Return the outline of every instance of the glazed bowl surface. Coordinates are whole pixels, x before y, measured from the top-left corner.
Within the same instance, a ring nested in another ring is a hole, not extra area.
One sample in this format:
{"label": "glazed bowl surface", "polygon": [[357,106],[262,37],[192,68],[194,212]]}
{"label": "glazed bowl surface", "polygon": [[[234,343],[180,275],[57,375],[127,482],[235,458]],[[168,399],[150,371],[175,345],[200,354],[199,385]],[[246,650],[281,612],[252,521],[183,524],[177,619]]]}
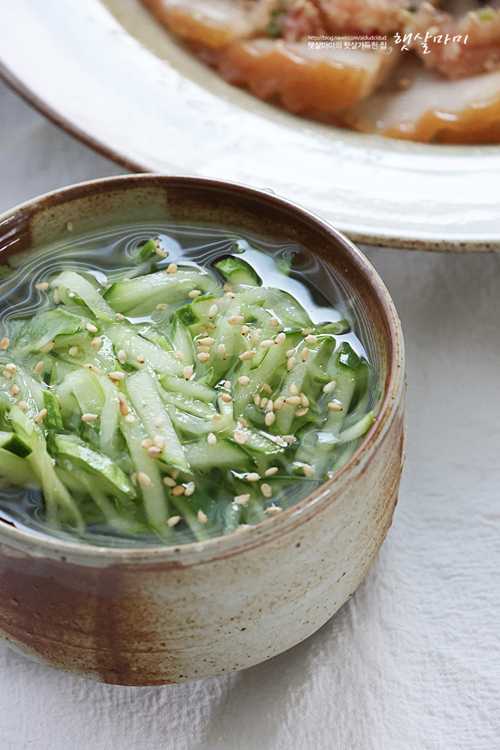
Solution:
{"label": "glazed bowl surface", "polygon": [[17,651],[61,670],[102,682],[126,685],[168,684],[217,675],[255,665],[295,645],[321,627],[353,593],[370,568],[390,526],[398,492],[404,456],[404,350],[400,324],[390,296],[374,269],[349,240],[317,217],[274,194],[222,181],[197,178],[138,175],[95,181],[48,194],[0,216],[0,264],[13,254],[91,231],[96,231],[133,221],[192,222],[299,243],[332,266],[355,289],[373,326],[377,355],[378,388],[384,393],[377,419],[354,455],[332,478],[299,503],[245,531],[190,544],[128,549],[96,546],[57,539],[0,522],[0,637]]}

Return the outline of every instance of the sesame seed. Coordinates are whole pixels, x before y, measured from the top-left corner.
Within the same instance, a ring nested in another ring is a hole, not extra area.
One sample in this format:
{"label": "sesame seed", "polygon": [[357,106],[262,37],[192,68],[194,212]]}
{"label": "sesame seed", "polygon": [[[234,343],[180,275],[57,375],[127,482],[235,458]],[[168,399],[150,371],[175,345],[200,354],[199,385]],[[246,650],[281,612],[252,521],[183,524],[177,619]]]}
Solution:
{"label": "sesame seed", "polygon": [[267,412],[272,412],[274,409],[274,404],[272,399],[270,399],[266,405],[266,408]]}
{"label": "sesame seed", "polygon": [[294,382],[290,384],[289,389],[291,395],[294,396],[298,395],[299,391],[299,390],[296,384]]}
{"label": "sesame seed", "polygon": [[219,356],[223,359],[221,360],[226,360],[227,356],[227,353],[226,348],[224,344],[219,344],[217,349]]}
{"label": "sesame seed", "polygon": [[90,370],[94,373],[99,376],[103,376],[103,371],[99,368],[96,366],[92,364],[87,363],[83,365],[85,368]]}
{"label": "sesame seed", "polygon": [[259,329],[256,329],[251,331],[250,335],[250,339],[252,343],[259,343],[260,339],[260,333]]}
{"label": "sesame seed", "polygon": [[187,380],[188,380],[192,377],[193,373],[193,368],[191,365],[187,365],[183,370],[183,377]]}
{"label": "sesame seed", "polygon": [[296,410],[295,415],[295,417],[300,417],[304,416],[308,413],[309,409],[308,407],[301,407],[300,409]]}
{"label": "sesame seed", "polygon": [[278,334],[275,339],[275,344],[281,344],[285,342],[286,340],[286,334],[283,332],[282,332]]}
{"label": "sesame seed", "polygon": [[178,267],[176,263],[170,263],[167,268],[167,274],[173,274],[177,272],[178,271]]}
{"label": "sesame seed", "polygon": [[198,353],[205,353],[209,354],[210,352],[210,347],[206,346],[198,346]]}
{"label": "sesame seed", "polygon": [[36,365],[34,369],[34,374],[39,374],[42,370],[44,366],[44,362],[43,361],[39,361]]}
{"label": "sesame seed", "polygon": [[287,371],[291,371],[294,366],[296,363],[296,358],[292,356],[288,361],[287,366]]}
{"label": "sesame seed", "polygon": [[47,410],[48,409],[44,408],[35,416],[34,420],[35,424],[39,424],[45,417],[47,414]]}
{"label": "sesame seed", "polygon": [[339,412],[343,411],[343,408],[340,403],[336,402],[329,402],[327,405],[328,409],[334,412]]}
{"label": "sesame seed", "polygon": [[227,283],[223,285],[223,287],[224,291],[228,292],[232,292],[233,290],[231,285]]}
{"label": "sesame seed", "polygon": [[49,283],[47,282],[42,282],[35,285],[35,288],[41,291],[46,291],[49,287]]}
{"label": "sesame seed", "polygon": [[238,423],[244,428],[249,428],[249,424],[247,421],[247,420],[242,417],[238,417],[237,420]]}
{"label": "sesame seed", "polygon": [[309,349],[306,347],[304,347],[301,354],[301,358],[302,362],[306,362],[309,353]]}
{"label": "sesame seed", "polygon": [[263,495],[267,498],[271,498],[272,494],[272,488],[267,483],[263,483],[260,488]]}
{"label": "sesame seed", "polygon": [[25,412],[28,407],[28,405],[26,401],[22,400],[20,401],[19,401],[17,405],[20,410]]}
{"label": "sesame seed", "polygon": [[323,392],[325,393],[329,393],[334,390],[334,389],[336,385],[336,380],[333,380],[331,381],[323,387]]}
{"label": "sesame seed", "polygon": [[156,458],[161,455],[162,451],[162,449],[156,446],[152,446],[147,449],[148,456],[151,458]]}
{"label": "sesame seed", "polygon": [[307,344],[315,344],[319,341],[318,340],[317,336],[309,334],[304,339]]}
{"label": "sesame seed", "polygon": [[84,413],[81,418],[83,422],[88,423],[98,420],[98,415],[90,413]]}
{"label": "sesame seed", "polygon": [[91,345],[94,347],[99,347],[102,345],[103,341],[101,337],[96,337],[92,340]]}
{"label": "sesame seed", "polygon": [[239,524],[235,531],[234,532],[235,534],[239,534],[243,533],[252,529],[252,526],[249,524]]}
{"label": "sesame seed", "polygon": [[168,253],[159,247],[157,246],[156,245],[155,250],[156,254],[163,258],[164,258],[168,257]]}
{"label": "sesame seed", "polygon": [[260,343],[260,347],[264,349],[267,349],[273,346],[274,345],[274,341],[271,339],[267,340],[265,340]]}
{"label": "sesame seed", "polygon": [[213,420],[219,421],[224,418],[223,417],[221,414],[217,413],[215,413],[212,417]]}
{"label": "sesame seed", "polygon": [[261,478],[259,474],[255,472],[250,472],[252,473],[248,473],[245,477],[246,482],[252,482],[257,481]]}
{"label": "sesame seed", "polygon": [[278,467],[272,467],[267,470],[264,473],[266,477],[271,476],[277,473],[278,471]]}
{"label": "sesame seed", "polygon": [[295,442],[297,442],[297,438],[295,436],[291,435],[284,435],[283,438],[287,444],[291,444]]}
{"label": "sesame seed", "polygon": [[251,360],[255,356],[255,352],[250,350],[248,350],[239,356],[240,361],[246,361]]}
{"label": "sesame seed", "polygon": [[185,495],[187,496],[191,496],[195,491],[196,487],[194,483],[195,482],[192,482],[188,484],[185,489]]}
{"label": "sesame seed", "polygon": [[6,370],[12,373],[15,373],[17,370],[17,366],[13,363],[8,363],[5,367]]}
{"label": "sesame seed", "polygon": [[6,370],[4,369],[2,373],[3,377],[7,380],[11,380],[12,378],[12,374]]}
{"label": "sesame seed", "polygon": [[309,464],[305,463],[304,463],[302,467],[303,470],[305,475],[308,476],[313,476],[315,472],[315,470]]}
{"label": "sesame seed", "polygon": [[146,360],[145,361],[145,357],[143,354],[139,354],[136,358],[137,363],[142,364],[144,364]]}
{"label": "sesame seed", "polygon": [[227,390],[231,390],[232,386],[232,384],[230,380],[225,380],[223,385]]}
{"label": "sesame seed", "polygon": [[127,360],[127,356],[126,352],[122,349],[120,351],[119,349],[117,356],[118,360],[122,365],[125,364],[126,360]]}
{"label": "sesame seed", "polygon": [[70,347],[69,352],[68,352],[70,356],[74,357],[78,355],[79,350],[79,346],[75,345],[75,346]]}
{"label": "sesame seed", "polygon": [[280,325],[279,319],[273,316],[269,321],[269,323],[272,327],[276,327]]}
{"label": "sesame seed", "polygon": [[265,418],[265,423],[267,427],[271,426],[274,422],[276,418],[276,416],[274,412],[267,412]]}
{"label": "sesame seed", "polygon": [[223,295],[222,299],[235,299],[235,295],[236,296],[233,292],[228,292]]}
{"label": "sesame seed", "polygon": [[216,327],[216,325],[210,321],[206,323],[206,326],[207,330],[214,330]]}
{"label": "sesame seed", "polygon": [[87,323],[86,325],[86,329],[90,332],[93,333],[97,333],[98,329],[96,326],[91,323]]}
{"label": "sesame seed", "polygon": [[174,487],[176,486],[176,482],[172,477],[166,476],[165,478],[164,476],[163,482],[166,486],[170,487]]}
{"label": "sesame seed", "polygon": [[288,350],[285,355],[287,359],[290,359],[295,354],[296,350],[295,348]]}
{"label": "sesame seed", "polygon": [[59,293],[57,288],[55,288],[53,294],[53,298],[55,305],[60,304],[61,301]]}
{"label": "sesame seed", "polygon": [[310,402],[309,401],[308,397],[303,393],[301,391],[300,395],[301,399],[301,403],[303,407],[308,407]]}
{"label": "sesame seed", "polygon": [[206,327],[204,326],[200,326],[198,329],[198,334],[206,336],[208,333],[208,331]]}
{"label": "sesame seed", "polygon": [[276,444],[277,444],[281,447],[285,447],[287,446],[287,442],[280,436],[277,436],[275,439]]}
{"label": "sesame seed", "polygon": [[74,226],[73,221],[68,221],[66,227],[69,232],[72,232],[74,228]]}
{"label": "sesame seed", "polygon": [[148,475],[143,472],[138,472],[137,475],[137,479],[140,484],[144,486],[149,486],[153,483],[151,479]]}
{"label": "sesame seed", "polygon": [[313,333],[314,332],[312,328],[303,328],[302,330],[302,334],[305,336]]}
{"label": "sesame seed", "polygon": [[215,317],[218,313],[218,308],[217,304],[213,304],[209,309],[208,314],[210,319]]}
{"label": "sesame seed", "polygon": [[211,347],[215,342],[215,340],[211,337],[205,337],[199,340],[198,340],[197,344],[201,346],[206,346]]}
{"label": "sesame seed", "polygon": [[203,293],[199,290],[193,290],[188,293],[188,297],[192,299],[197,297],[201,295]]}
{"label": "sesame seed", "polygon": [[14,397],[18,395],[20,391],[20,389],[18,385],[16,384],[14,384],[11,389],[11,393]]}
{"label": "sesame seed", "polygon": [[170,527],[173,527],[179,523],[181,519],[181,516],[176,515],[178,516],[174,516],[170,517],[167,521],[167,525]]}
{"label": "sesame seed", "polygon": [[280,513],[282,510],[282,508],[274,505],[267,508],[266,511],[268,514],[273,515]]}
{"label": "sesame seed", "polygon": [[274,402],[274,411],[279,410],[283,407],[284,401],[284,400],[283,396],[279,396]]}
{"label": "sesame seed", "polygon": [[225,403],[231,403],[232,401],[232,397],[228,394],[222,393],[221,396],[221,400]]}
{"label": "sesame seed", "polygon": [[153,440],[153,442],[154,446],[160,449],[163,449],[165,441],[163,437],[159,435],[156,435]]}
{"label": "sesame seed", "polygon": [[56,466],[56,460],[53,458],[51,458],[51,462],[53,468],[54,467]]}
{"label": "sesame seed", "polygon": [[267,397],[262,397],[260,401],[260,406],[261,408],[265,408],[269,400]]}
{"label": "sesame seed", "polygon": [[135,416],[131,415],[133,414],[128,413],[125,417],[125,422],[128,424],[134,424],[136,420]]}
{"label": "sesame seed", "polygon": [[168,304],[166,303],[160,303],[155,307],[156,311],[163,311],[168,308]]}
{"label": "sesame seed", "polygon": [[152,445],[152,440],[148,438],[146,439],[144,439],[141,444],[141,447],[146,450],[150,448]]}
{"label": "sesame seed", "polygon": [[244,321],[244,316],[238,315],[231,315],[227,320],[227,322],[231,325],[238,325],[243,323]]}
{"label": "sesame seed", "polygon": [[260,394],[259,396],[258,394],[254,396],[254,403],[257,407],[260,405],[261,399]]}
{"label": "sesame seed", "polygon": [[[164,422],[164,418],[161,416],[160,416],[156,419],[155,423],[155,427],[158,429],[162,427]],[[155,439],[156,441],[156,438]]]}
{"label": "sesame seed", "polygon": [[210,445],[215,445],[217,442],[217,438],[215,434],[213,433],[209,433],[207,437],[207,443]]}
{"label": "sesame seed", "polygon": [[125,320],[125,315],[121,314],[122,313],[117,313],[116,316],[119,320]]}
{"label": "sesame seed", "polygon": [[238,495],[234,497],[234,502],[238,505],[243,505],[247,503],[250,499],[251,495],[248,493],[249,494],[244,494]]}
{"label": "sesame seed", "polygon": [[55,341],[51,341],[44,345],[40,350],[41,353],[49,353],[53,348],[55,344]]}
{"label": "sesame seed", "polygon": [[239,384],[244,387],[248,386],[250,383],[250,378],[247,376],[239,376],[238,379]]}
{"label": "sesame seed", "polygon": [[175,468],[172,468],[170,473],[171,473],[172,478],[177,479],[179,474],[179,469]]}
{"label": "sesame seed", "polygon": [[272,392],[272,389],[269,384],[265,383],[262,386],[262,390],[269,394],[273,393]]}
{"label": "sesame seed", "polygon": [[242,335],[246,335],[249,333],[250,329],[247,325],[243,325],[241,328],[241,333]]}
{"label": "sesame seed", "polygon": [[197,356],[198,360],[203,363],[208,361],[210,357],[210,355],[206,352],[200,352]]}
{"label": "sesame seed", "polygon": [[246,443],[248,439],[248,437],[244,432],[237,430],[233,432],[233,435],[234,439],[237,444],[242,445]]}
{"label": "sesame seed", "polygon": [[284,400],[286,404],[297,405],[301,404],[301,400],[300,396],[296,395],[285,398]]}
{"label": "sesame seed", "polygon": [[200,509],[198,512],[197,517],[198,517],[198,521],[203,524],[207,523],[208,519],[205,513]]}
{"label": "sesame seed", "polygon": [[115,371],[108,374],[109,379],[116,381],[125,379],[125,373],[117,371]]}
{"label": "sesame seed", "polygon": [[8,347],[10,344],[10,339],[7,337],[5,337],[1,339],[0,344],[0,350],[5,351]]}

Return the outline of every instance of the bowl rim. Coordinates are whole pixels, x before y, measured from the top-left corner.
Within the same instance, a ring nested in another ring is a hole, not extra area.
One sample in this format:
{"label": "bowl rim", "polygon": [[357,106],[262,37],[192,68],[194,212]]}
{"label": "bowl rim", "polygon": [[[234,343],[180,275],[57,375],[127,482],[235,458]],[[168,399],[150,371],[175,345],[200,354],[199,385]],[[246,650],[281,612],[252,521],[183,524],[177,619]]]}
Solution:
{"label": "bowl rim", "polygon": [[323,503],[327,501],[333,487],[341,487],[348,479],[351,472],[370,454],[386,427],[391,422],[398,405],[397,395],[404,384],[404,344],[401,324],[391,297],[379,274],[359,249],[341,232],[311,211],[286,198],[276,195],[272,190],[261,189],[228,180],[187,175],[160,175],[156,173],[142,173],[96,179],[75,184],[39,195],[0,214],[0,229],[5,222],[17,216],[31,217],[47,208],[55,208],[72,200],[118,189],[128,190],[136,187],[171,188],[197,185],[214,190],[237,192],[242,199],[248,198],[270,204],[292,215],[297,220],[323,231],[343,253],[347,254],[371,287],[390,332],[386,359],[389,363],[386,392],[374,423],[351,458],[327,481],[297,503],[247,529],[213,537],[207,540],[174,545],[147,546],[130,548],[101,546],[44,535],[26,528],[20,528],[0,519],[0,551],[3,542],[41,554],[61,556],[64,561],[69,557],[89,562],[105,559],[107,564],[173,562],[183,565],[182,558],[217,558],[230,556],[249,546],[259,546],[277,533],[282,536],[306,511],[319,512]]}

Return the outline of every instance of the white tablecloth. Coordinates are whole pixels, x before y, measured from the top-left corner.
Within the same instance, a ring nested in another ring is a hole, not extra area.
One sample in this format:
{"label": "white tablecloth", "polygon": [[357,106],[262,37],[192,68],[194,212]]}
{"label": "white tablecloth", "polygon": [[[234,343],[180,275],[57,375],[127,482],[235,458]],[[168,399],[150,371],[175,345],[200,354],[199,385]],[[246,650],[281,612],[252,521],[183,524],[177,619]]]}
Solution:
{"label": "white tablecloth", "polygon": [[[398,506],[390,533],[368,577],[341,611],[316,634],[285,654],[240,673],[184,685],[153,688],[131,688],[100,685],[53,671],[0,647],[0,750],[493,750],[500,747],[500,256],[441,255],[378,249],[365,250],[389,287],[402,320],[406,337],[408,384],[408,427],[407,458]],[[0,211],[46,191],[91,178],[123,173],[121,169],[61,132],[0,84]]]}

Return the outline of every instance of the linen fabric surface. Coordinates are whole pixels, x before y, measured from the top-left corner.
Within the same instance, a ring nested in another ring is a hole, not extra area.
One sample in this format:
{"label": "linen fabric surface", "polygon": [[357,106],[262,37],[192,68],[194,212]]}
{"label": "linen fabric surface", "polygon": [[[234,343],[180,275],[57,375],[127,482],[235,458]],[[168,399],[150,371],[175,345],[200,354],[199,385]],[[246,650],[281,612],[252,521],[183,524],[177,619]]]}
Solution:
{"label": "linen fabric surface", "polygon": [[[0,749],[5,750],[491,750],[500,747],[500,255],[452,255],[363,248],[391,291],[403,324],[407,351],[408,399],[407,460],[393,525],[372,570],[354,595],[320,631],[290,651],[243,672],[188,684],[149,688],[133,688],[101,685],[54,671],[0,646]],[[126,172],[56,128],[0,83],[0,212],[46,191],[89,179]]]}

